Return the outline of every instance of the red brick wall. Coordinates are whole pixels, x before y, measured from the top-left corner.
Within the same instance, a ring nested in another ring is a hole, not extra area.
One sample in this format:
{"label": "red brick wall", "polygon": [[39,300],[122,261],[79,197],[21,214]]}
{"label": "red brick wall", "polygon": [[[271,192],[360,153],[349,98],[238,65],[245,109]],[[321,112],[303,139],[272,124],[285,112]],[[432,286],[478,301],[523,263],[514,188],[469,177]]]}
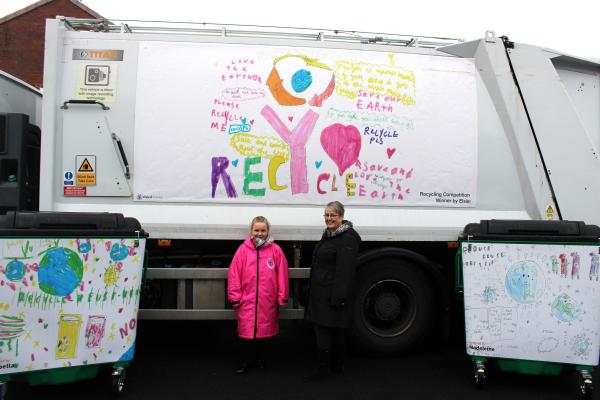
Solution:
{"label": "red brick wall", "polygon": [[0,69],[36,87],[41,88],[43,84],[43,69],[45,26],[45,20],[59,15],[68,17],[83,18],[95,18],[68,0],[55,0],[1,24],[0,25]]}

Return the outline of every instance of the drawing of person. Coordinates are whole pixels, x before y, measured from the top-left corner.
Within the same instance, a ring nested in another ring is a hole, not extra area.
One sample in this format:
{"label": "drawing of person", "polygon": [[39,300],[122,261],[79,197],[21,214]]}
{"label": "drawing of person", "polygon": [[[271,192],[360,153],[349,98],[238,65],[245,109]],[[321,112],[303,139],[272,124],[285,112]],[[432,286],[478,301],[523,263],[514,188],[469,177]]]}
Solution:
{"label": "drawing of person", "polygon": [[595,280],[598,281],[598,273],[600,262],[600,255],[596,253],[590,251],[591,261],[589,276],[590,280],[593,280],[593,277],[595,277]]}
{"label": "drawing of person", "polygon": [[572,264],[571,277],[573,280],[576,276],[578,280],[579,279],[579,275],[580,257],[578,253],[577,252],[573,252],[570,254],[572,258]]}
{"label": "drawing of person", "polygon": [[235,370],[236,374],[243,374],[254,368],[263,368],[263,350],[266,338],[276,336],[279,332],[278,308],[287,303],[289,294],[288,269],[287,261],[283,252],[269,234],[271,226],[265,217],[257,216],[252,221],[250,225],[250,235],[238,248],[234,256],[228,271],[228,286],[227,295],[234,308],[238,325],[238,335],[241,339],[244,352],[244,359],[242,365]]}
{"label": "drawing of person", "polygon": [[552,255],[551,257],[552,269],[552,273],[554,274],[558,274],[559,264],[558,260],[557,260],[556,256]]}
{"label": "drawing of person", "polygon": [[561,265],[560,276],[563,277],[567,277],[567,255],[563,253],[562,252],[559,256],[560,261]]}

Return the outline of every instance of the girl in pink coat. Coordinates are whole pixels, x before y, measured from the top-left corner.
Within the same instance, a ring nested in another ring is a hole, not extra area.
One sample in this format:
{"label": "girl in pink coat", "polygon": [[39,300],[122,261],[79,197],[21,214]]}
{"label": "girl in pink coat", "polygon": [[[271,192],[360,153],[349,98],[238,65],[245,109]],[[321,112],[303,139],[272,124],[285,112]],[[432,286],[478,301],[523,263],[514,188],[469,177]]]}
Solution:
{"label": "girl in pink coat", "polygon": [[238,335],[242,339],[245,355],[244,363],[236,370],[236,374],[242,374],[254,367],[262,368],[262,350],[265,339],[277,335],[279,331],[278,316],[278,307],[287,303],[289,290],[288,277],[288,264],[282,250],[269,235],[270,224],[265,217],[257,216],[252,221],[250,227],[250,236],[240,245],[235,254],[228,271],[228,298],[235,310],[238,326]]}

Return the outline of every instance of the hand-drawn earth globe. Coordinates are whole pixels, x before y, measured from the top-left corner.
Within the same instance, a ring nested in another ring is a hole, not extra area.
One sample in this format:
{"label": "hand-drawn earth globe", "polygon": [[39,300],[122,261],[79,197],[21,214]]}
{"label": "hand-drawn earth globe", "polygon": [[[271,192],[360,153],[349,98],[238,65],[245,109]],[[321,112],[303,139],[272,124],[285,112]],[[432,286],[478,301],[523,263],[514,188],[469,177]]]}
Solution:
{"label": "hand-drawn earth globe", "polygon": [[17,260],[13,260],[8,263],[5,269],[5,274],[8,280],[13,281],[20,281],[24,276],[26,271],[25,266],[21,261]]}
{"label": "hand-drawn earth globe", "polygon": [[527,261],[520,261],[511,266],[507,272],[505,284],[507,291],[512,298],[519,303],[524,304],[530,304],[539,300],[543,294],[544,290],[544,283],[543,274],[540,268],[535,262],[526,260]]}
{"label": "hand-drawn earth globe", "polygon": [[40,289],[45,293],[58,296],[67,296],[79,285],[82,279],[83,271],[83,263],[77,253],[70,249],[61,247],[57,247],[47,251],[39,263],[38,277]]}
{"label": "hand-drawn earth globe", "polygon": [[562,292],[560,295],[556,297],[551,307],[551,312],[553,316],[564,322],[569,322],[573,321],[578,318],[581,312],[580,307],[576,303],[573,298]]}

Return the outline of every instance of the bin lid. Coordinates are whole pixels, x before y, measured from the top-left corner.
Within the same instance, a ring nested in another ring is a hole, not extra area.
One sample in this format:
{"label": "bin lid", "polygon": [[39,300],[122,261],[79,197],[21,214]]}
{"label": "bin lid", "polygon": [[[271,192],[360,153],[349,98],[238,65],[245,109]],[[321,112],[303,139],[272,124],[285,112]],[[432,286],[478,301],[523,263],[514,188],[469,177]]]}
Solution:
{"label": "bin lid", "polygon": [[461,240],[471,239],[474,240],[514,240],[535,241],[558,242],[600,242],[600,227],[593,225],[588,225],[581,221],[555,221],[533,220],[481,220],[480,223],[473,223],[466,225],[460,237]]}
{"label": "bin lid", "polygon": [[5,215],[0,216],[0,236],[84,236],[88,237],[101,236],[147,236],[136,218],[126,217],[119,213],[96,213],[74,212],[44,212],[10,211]]}

